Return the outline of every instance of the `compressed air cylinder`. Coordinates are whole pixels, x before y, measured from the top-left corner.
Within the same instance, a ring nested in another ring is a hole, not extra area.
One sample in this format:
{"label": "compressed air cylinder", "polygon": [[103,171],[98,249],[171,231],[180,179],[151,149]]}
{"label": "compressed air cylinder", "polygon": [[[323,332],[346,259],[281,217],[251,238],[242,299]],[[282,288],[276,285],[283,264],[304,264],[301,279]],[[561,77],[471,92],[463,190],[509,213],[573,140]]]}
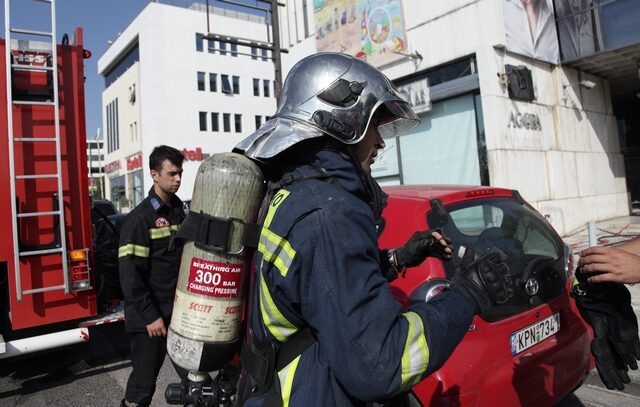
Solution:
{"label": "compressed air cylinder", "polygon": [[183,249],[171,323],[168,331],[167,352],[175,363],[188,370],[196,372],[210,372],[221,368],[232,360],[239,343],[245,293],[243,288],[248,277],[252,255],[251,250],[243,250],[242,241],[244,227],[241,221],[248,223],[255,222],[264,190],[263,176],[257,165],[246,157],[233,153],[223,153],[213,155],[201,163],[197,173],[192,196],[190,211],[202,213],[219,218],[232,218],[230,225],[228,252],[204,249],[192,241],[186,241]]}

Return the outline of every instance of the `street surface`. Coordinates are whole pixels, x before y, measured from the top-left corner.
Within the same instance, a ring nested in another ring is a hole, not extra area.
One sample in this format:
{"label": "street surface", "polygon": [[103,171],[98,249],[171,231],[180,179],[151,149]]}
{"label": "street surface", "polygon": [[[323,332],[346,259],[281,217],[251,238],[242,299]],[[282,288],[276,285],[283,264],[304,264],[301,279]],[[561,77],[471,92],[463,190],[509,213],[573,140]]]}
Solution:
{"label": "street surface", "polygon": [[[58,407],[117,407],[122,399],[131,367],[128,357],[128,341],[121,322],[91,328],[89,342],[45,353],[0,361],[0,407],[24,406],[29,407],[51,406]],[[632,383],[627,385],[624,392],[607,390],[594,370],[579,389],[560,403],[558,407],[640,406],[640,370],[630,372]],[[614,244],[640,234],[640,216],[632,216],[599,223],[597,236],[601,244]],[[160,373],[152,406],[165,406],[164,391],[168,383],[177,382],[178,378],[167,357]],[[587,230],[580,230],[564,239],[577,253],[588,246]],[[632,296],[632,304],[637,315],[640,320],[640,285],[629,286]]]}
{"label": "street surface", "polygon": [[[19,406],[38,407],[42,406],[79,407],[95,406],[100,407],[119,406],[131,368],[129,358],[128,339],[123,329],[123,323],[116,323],[91,328],[89,342],[34,356],[26,355],[22,357],[8,360],[0,360],[0,407]],[[167,356],[159,377],[152,406],[165,406],[164,397],[164,390],[168,384],[179,380]]]}

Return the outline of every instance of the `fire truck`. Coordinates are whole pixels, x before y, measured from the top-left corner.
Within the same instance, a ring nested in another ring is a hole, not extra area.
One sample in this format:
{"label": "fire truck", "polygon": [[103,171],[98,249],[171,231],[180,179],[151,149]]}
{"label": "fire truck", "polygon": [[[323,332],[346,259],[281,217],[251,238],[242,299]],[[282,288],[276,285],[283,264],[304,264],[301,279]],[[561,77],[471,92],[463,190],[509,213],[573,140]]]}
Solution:
{"label": "fire truck", "polygon": [[91,208],[86,148],[84,96],[84,58],[91,56],[83,47],[83,31],[78,27],[71,38],[64,34],[60,44],[56,44],[55,21],[55,0],[39,0],[48,5],[51,18],[51,30],[47,32],[11,27],[9,0],[5,4],[5,38],[0,40],[0,50],[5,57],[0,61],[0,71],[7,73],[0,76],[0,100],[5,106],[0,109],[0,231],[2,242],[0,249],[0,359],[89,340],[89,326],[123,320],[121,311],[104,316],[99,315],[96,282],[93,267]]}

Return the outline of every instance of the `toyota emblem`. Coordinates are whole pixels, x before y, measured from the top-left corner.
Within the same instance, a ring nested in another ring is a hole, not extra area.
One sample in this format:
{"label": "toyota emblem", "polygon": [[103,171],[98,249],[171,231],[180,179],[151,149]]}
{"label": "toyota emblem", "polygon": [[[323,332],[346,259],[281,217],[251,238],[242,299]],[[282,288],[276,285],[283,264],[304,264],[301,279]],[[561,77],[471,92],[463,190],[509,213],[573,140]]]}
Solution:
{"label": "toyota emblem", "polygon": [[531,278],[529,279],[528,279],[525,285],[525,288],[527,292],[530,296],[533,296],[537,294],[539,289],[539,285],[537,281],[535,279]]}

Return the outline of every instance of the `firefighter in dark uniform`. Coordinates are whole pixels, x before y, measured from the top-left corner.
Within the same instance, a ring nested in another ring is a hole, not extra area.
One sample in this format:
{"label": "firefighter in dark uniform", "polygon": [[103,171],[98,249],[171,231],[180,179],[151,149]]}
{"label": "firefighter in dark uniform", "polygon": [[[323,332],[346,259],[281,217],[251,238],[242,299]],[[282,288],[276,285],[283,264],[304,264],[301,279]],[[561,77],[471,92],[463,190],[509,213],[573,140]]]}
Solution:
{"label": "firefighter in dark uniform", "polygon": [[[121,231],[119,253],[119,268],[120,280],[125,302],[125,327],[130,336],[132,371],[128,379],[123,406],[149,406],[155,391],[156,380],[166,354],[166,336],[171,316],[182,250],[174,236],[185,217],[182,201],[175,195],[181,184],[183,155],[173,147],[159,146],[154,149],[149,158],[149,165],[154,184],[147,197],[126,216]],[[174,364],[180,378],[185,380],[188,372]]]}
{"label": "firefighter in dark uniform", "polygon": [[442,235],[435,231],[417,231],[405,245],[394,250],[378,249],[376,226],[385,203],[385,196],[369,172],[379,149],[385,146],[382,136],[392,136],[417,126],[419,119],[388,79],[381,72],[364,62],[344,54],[318,53],[299,61],[287,75],[277,113],[258,130],[240,143],[235,150],[259,162],[271,182],[271,195],[263,209],[261,235],[255,261],[256,270],[247,317],[247,335],[241,356],[243,371],[238,386],[239,403],[245,406],[363,406],[368,402],[385,402],[406,392],[420,380],[443,364],[466,333],[475,314],[490,306],[492,296],[505,296],[506,287],[500,277],[505,265],[498,253],[492,253],[474,262],[429,302],[415,304],[405,309],[393,298],[387,282],[407,267],[417,266],[428,256],[449,258],[451,251]]}

